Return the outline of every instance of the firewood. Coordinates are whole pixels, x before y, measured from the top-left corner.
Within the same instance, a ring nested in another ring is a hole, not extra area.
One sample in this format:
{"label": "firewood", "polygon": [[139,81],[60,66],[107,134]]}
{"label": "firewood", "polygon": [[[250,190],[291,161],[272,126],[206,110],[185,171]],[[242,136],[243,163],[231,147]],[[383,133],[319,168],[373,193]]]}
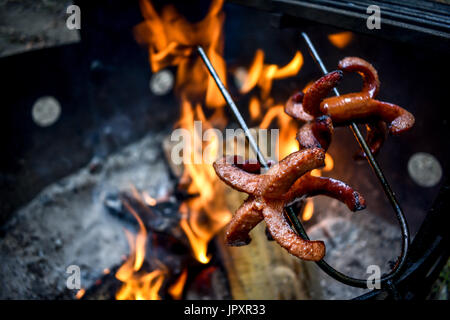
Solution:
{"label": "firewood", "polygon": [[[216,238],[216,243],[222,257],[228,276],[232,297],[235,299],[262,299],[266,300],[275,299],[308,299],[308,273],[303,262],[290,254],[273,241],[268,241],[265,230],[265,223],[261,223],[250,233],[252,240],[249,245],[237,247],[231,247],[224,244],[224,230]],[[234,213],[245,199],[247,195],[236,191],[228,187],[225,198],[229,210]],[[267,157],[268,148],[261,146],[261,152]]]}
{"label": "firewood", "polygon": [[[308,273],[303,262],[297,258],[289,254],[276,243],[268,240],[265,233],[265,224],[261,223],[250,233],[252,240],[249,245],[238,247],[231,247],[224,244],[224,231],[216,237],[216,243],[224,263],[228,276],[232,297],[235,299],[261,299],[265,300],[278,299],[309,299],[308,290]],[[225,198],[233,213],[242,202],[246,195],[238,192],[229,188]]]}

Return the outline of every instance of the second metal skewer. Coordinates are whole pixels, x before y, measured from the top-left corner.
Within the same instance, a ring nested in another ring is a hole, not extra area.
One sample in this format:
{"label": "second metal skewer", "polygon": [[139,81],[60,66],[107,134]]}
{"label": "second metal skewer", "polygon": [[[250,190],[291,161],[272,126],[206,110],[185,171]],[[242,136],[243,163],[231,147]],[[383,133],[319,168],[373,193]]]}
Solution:
{"label": "second metal skewer", "polygon": [[268,170],[268,165],[266,160],[260,150],[256,142],[251,134],[249,129],[245,121],[240,113],[231,96],[223,84],[220,78],[215,70],[206,54],[201,46],[197,46],[197,50],[205,64],[208,70],[215,81],[226,102],[233,112],[240,125],[244,132],[252,148],[257,156],[258,160],[264,169]]}

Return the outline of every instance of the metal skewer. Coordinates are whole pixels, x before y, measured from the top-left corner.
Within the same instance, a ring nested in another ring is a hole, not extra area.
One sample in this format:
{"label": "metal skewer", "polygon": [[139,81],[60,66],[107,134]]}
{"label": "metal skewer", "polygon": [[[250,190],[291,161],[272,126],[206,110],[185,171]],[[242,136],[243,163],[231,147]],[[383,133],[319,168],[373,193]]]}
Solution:
{"label": "metal skewer", "polygon": [[244,132],[252,148],[257,156],[258,160],[264,169],[268,169],[268,165],[256,142],[250,132],[248,127],[233,100],[231,96],[223,84],[220,78],[215,70],[206,54],[201,46],[197,46],[197,50],[205,64],[208,70],[215,81],[225,100],[229,107],[230,107]]}
{"label": "metal skewer", "polygon": [[[386,283],[389,287],[393,284],[389,281],[397,275],[398,271],[402,268],[406,260],[409,244],[410,235],[408,226],[403,212],[384,174],[363,137],[356,123],[352,122],[350,126],[360,146],[365,153],[369,163],[375,173],[381,184],[385,193],[389,200],[394,210],[402,232],[402,247],[400,256],[393,270],[389,274],[382,277],[380,281],[382,284]],[[301,35],[305,41],[315,62],[318,64],[323,74],[329,73],[306,32],[302,32]],[[350,285],[361,287],[366,287],[366,280],[352,278],[344,276],[345,282]],[[331,271],[327,266],[322,265],[327,273]],[[334,92],[338,97],[340,95],[337,89],[333,88]]]}
{"label": "metal skewer", "polygon": [[[223,84],[220,78],[215,70],[206,54],[201,46],[197,46],[197,50],[205,64],[208,70],[215,81],[224,98],[226,102],[233,112],[245,134],[248,139],[250,144],[254,151],[257,155],[259,161],[264,169],[266,170],[269,168],[267,163],[257,144],[254,140],[243,118],[233,100],[231,96]],[[287,213],[295,229],[298,234],[304,234],[304,237],[307,237],[303,227],[297,217],[297,216],[293,210],[286,210]]]}

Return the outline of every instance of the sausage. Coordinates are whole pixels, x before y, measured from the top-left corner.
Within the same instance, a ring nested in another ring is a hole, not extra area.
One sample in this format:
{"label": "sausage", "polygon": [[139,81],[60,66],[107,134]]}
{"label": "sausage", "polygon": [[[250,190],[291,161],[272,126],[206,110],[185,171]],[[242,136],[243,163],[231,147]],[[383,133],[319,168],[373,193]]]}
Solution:
{"label": "sausage", "polygon": [[358,72],[362,76],[363,80],[363,87],[361,92],[367,94],[371,98],[375,98],[379,91],[380,83],[376,69],[368,62],[360,58],[356,57],[346,57],[339,62],[338,67],[341,70],[346,73],[354,72]]}
{"label": "sausage", "polygon": [[283,215],[285,202],[281,200],[275,200],[271,199],[263,204],[263,208],[262,212],[268,229],[274,240],[284,248],[291,254],[304,260],[317,261],[321,260],[325,255],[326,250],[323,241],[314,241],[304,240],[293,231],[287,222]]}
{"label": "sausage", "polygon": [[410,129],[413,125],[415,121],[414,116],[406,110],[396,105],[376,100],[370,98],[368,94],[355,93],[352,93],[337,97],[333,97],[326,99],[322,102],[320,107],[322,112],[329,115],[332,119],[334,125],[345,125],[352,121],[365,123],[373,119],[380,119],[388,123],[389,132],[394,135],[400,134]]}
{"label": "sausage", "polygon": [[309,148],[311,149],[306,149],[295,152],[289,155],[277,164],[272,167],[264,174],[264,178],[261,184],[261,195],[267,198],[278,198],[288,191],[292,185],[296,180],[307,172],[319,167],[324,166],[325,153],[323,149],[319,148]]}
{"label": "sausage", "polygon": [[323,99],[327,97],[333,88],[339,83],[343,76],[343,72],[339,70],[329,73],[318,79],[314,84],[309,87],[304,96],[303,101],[303,108],[305,112],[315,117],[320,116],[324,114],[320,109],[320,104]]}
{"label": "sausage", "polygon": [[213,163],[215,170],[220,179],[237,190],[247,192],[250,196],[237,211],[227,228],[226,237],[226,243],[233,245],[246,245],[250,240],[248,233],[255,225],[261,221],[261,214],[267,225],[270,233],[276,241],[290,253],[302,259],[316,261],[322,259],[325,253],[325,247],[322,241],[310,241],[300,238],[290,227],[283,215],[284,206],[288,200],[282,196],[288,192],[293,183],[308,171],[324,165],[325,151],[319,148],[312,148],[294,152],[273,166],[264,174],[254,174],[246,172],[233,163],[237,160],[242,163],[242,159],[234,157],[225,157]]}
{"label": "sausage", "polygon": [[315,147],[322,148],[326,151],[330,145],[334,129],[331,118],[328,116],[320,116],[309,122],[305,124],[298,130],[296,138],[299,144],[300,149],[313,148]]}
{"label": "sausage", "polygon": [[[388,130],[385,122],[381,120],[373,121],[366,124],[367,135],[366,138],[367,143],[373,155],[377,155],[387,137]],[[354,160],[361,160],[366,158],[366,155],[364,151],[358,151],[354,156]]]}
{"label": "sausage", "polygon": [[289,191],[289,192],[284,195],[285,201],[291,201],[296,198],[307,196],[309,197],[319,195],[325,195],[338,200],[346,204],[351,211],[359,211],[365,209],[366,205],[365,200],[358,192],[343,182],[332,178],[324,177],[318,177],[307,174],[296,181]]}
{"label": "sausage", "polygon": [[[338,200],[346,204],[351,211],[357,211],[365,209],[366,203],[362,195],[346,184],[338,180],[326,177],[317,177],[307,174],[297,180],[287,193],[282,198],[285,205],[297,198],[304,197],[310,197],[318,195],[324,195]],[[255,201],[254,197],[250,196],[236,212],[229,224],[227,226],[225,240],[228,245],[235,246],[247,245],[251,240],[249,233],[255,226],[265,218],[261,212],[262,204]]]}
{"label": "sausage", "polygon": [[289,115],[298,120],[304,121],[306,122],[311,121],[316,117],[324,115],[320,109],[320,103],[340,81],[343,76],[343,72],[339,70],[328,73],[320,78],[309,87],[304,95],[297,93],[292,96],[285,105],[285,112]]}
{"label": "sausage", "polygon": [[[386,138],[387,128],[392,135],[398,135],[410,129],[416,121],[411,113],[397,105],[380,101],[375,99],[379,91],[380,83],[377,71],[369,62],[357,57],[348,57],[341,60],[338,66],[340,70],[331,72],[313,83],[303,96],[297,94],[290,98],[285,107],[285,112],[296,119],[308,122],[300,128],[297,137],[301,148],[307,148],[313,146],[321,146],[325,148],[331,139],[327,134],[326,139],[320,136],[321,131],[314,132],[319,126],[313,122],[315,118],[325,115],[330,117],[334,126],[343,126],[354,122],[366,124],[367,131],[366,140],[371,150],[376,154],[380,149]],[[363,77],[363,86],[360,92],[347,94],[340,96],[326,98],[332,88],[337,85],[342,78],[343,73],[357,72]],[[353,157],[357,160],[365,157],[364,152],[360,152]]]}
{"label": "sausage", "polygon": [[250,196],[238,209],[228,224],[226,228],[225,235],[225,244],[232,246],[241,246],[249,244],[251,240],[249,233],[255,226],[261,222],[264,218],[262,214],[262,207],[255,200],[254,196]]}
{"label": "sausage", "polygon": [[[219,177],[228,184],[237,190],[247,192],[249,196],[236,212],[226,229],[225,241],[228,245],[239,246],[248,244],[251,240],[249,233],[260,221],[265,220],[270,234],[279,244],[292,254],[302,259],[317,261],[323,258],[325,254],[325,247],[322,241],[308,241],[301,238],[291,229],[284,216],[284,207],[295,198],[323,194],[337,199],[343,202],[353,211],[365,209],[365,200],[360,194],[345,184],[335,179],[310,176],[309,171],[323,165],[325,150],[318,148],[311,148],[294,152],[272,167],[265,174],[256,174],[247,172],[232,162],[246,163],[237,157],[226,157],[214,163],[214,167]],[[250,171],[256,167],[248,167]]]}
{"label": "sausage", "polygon": [[246,172],[234,164],[236,158],[233,156],[228,156],[214,162],[213,166],[219,178],[236,190],[250,194],[272,198],[278,197],[288,191],[290,187],[300,176],[313,169],[320,167],[324,165],[325,152],[319,148],[311,148],[294,152],[273,166],[265,173],[260,175]]}

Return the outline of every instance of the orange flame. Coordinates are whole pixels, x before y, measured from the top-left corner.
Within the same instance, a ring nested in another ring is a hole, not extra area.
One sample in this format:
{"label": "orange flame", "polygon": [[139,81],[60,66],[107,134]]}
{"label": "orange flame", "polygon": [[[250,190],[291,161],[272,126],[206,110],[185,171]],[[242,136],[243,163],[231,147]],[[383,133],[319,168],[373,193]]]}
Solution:
{"label": "orange flame", "polygon": [[[222,227],[227,224],[231,216],[222,197],[218,197],[215,195],[224,193],[225,187],[218,178],[210,161],[216,159],[221,147],[218,137],[213,135],[209,137],[209,142],[203,142],[203,148],[199,150],[195,145],[195,141],[202,141],[203,132],[196,132],[194,124],[194,120],[201,119],[203,126],[211,127],[211,121],[205,117],[200,106],[193,107],[191,103],[184,99],[182,100],[182,114],[179,122],[180,126],[189,132],[191,145],[186,151],[184,165],[184,174],[192,178],[187,192],[200,195],[189,200],[180,207],[182,217],[180,224],[190,242],[194,255],[198,261],[204,264],[208,263],[210,258],[207,254],[207,247],[209,242]],[[203,159],[203,161],[195,161],[199,159]]]}
{"label": "orange flame", "polygon": [[160,270],[155,270],[149,273],[146,273],[141,270],[145,257],[147,240],[147,231],[141,219],[132,207],[125,201],[124,205],[137,221],[139,225],[139,230],[137,235],[135,236],[129,231],[125,229],[125,234],[127,238],[131,252],[127,260],[119,269],[116,273],[116,278],[124,283],[116,294],[116,300],[159,300],[160,298],[158,294],[164,280],[164,273]]}
{"label": "orange flame", "polygon": [[209,11],[203,20],[195,23],[190,22],[178,12],[173,5],[167,5],[162,8],[159,15],[149,0],[140,0],[140,5],[145,21],[136,26],[134,30],[135,37],[138,43],[148,46],[150,65],[154,73],[169,66],[178,66],[176,80],[176,91],[191,101],[206,101],[206,105],[212,107],[223,107],[225,102],[213,79],[209,75],[200,58],[192,52],[195,45],[199,45],[203,47],[221,79],[226,85],[226,65],[222,57],[223,47],[223,37],[222,28],[224,20],[224,15],[221,9],[223,5],[223,0],[213,0],[210,6]]}
{"label": "orange flame", "polygon": [[331,171],[334,167],[334,161],[331,155],[327,153],[325,155],[325,166],[321,169],[315,169],[311,171],[311,175],[314,176],[319,177],[322,175],[322,171],[327,172]]}
{"label": "orange flame", "polygon": [[175,283],[168,289],[169,294],[171,295],[174,300],[180,300],[182,296],[183,290],[185,284],[187,279],[188,271],[187,269],[184,269],[182,273]]}
{"label": "orange flame", "polygon": [[278,145],[274,147],[279,153],[279,158],[283,158],[294,151],[298,150],[297,144],[295,140],[296,132],[298,128],[296,123],[285,113],[283,105],[277,105],[273,106],[273,100],[270,96],[273,80],[285,78],[297,75],[303,64],[303,56],[298,50],[291,61],[286,65],[282,67],[272,64],[264,64],[264,53],[261,49],[257,49],[254,59],[249,69],[248,74],[241,88],[241,93],[247,93],[257,85],[260,89],[259,97],[253,95],[250,100],[249,107],[250,116],[252,120],[260,119],[263,105],[268,110],[261,121],[259,128],[264,129],[268,129],[273,120],[277,117],[279,132],[279,138]]}
{"label": "orange flame", "polygon": [[261,98],[263,101],[269,98],[270,93],[272,86],[273,79],[281,79],[294,76],[299,72],[303,64],[303,57],[300,51],[297,51],[292,60],[286,65],[283,68],[273,64],[264,64],[264,53],[260,48],[255,52],[255,56],[251,66],[249,69],[248,74],[240,90],[242,93],[246,93],[253,89],[256,86],[260,87],[261,91]]}
{"label": "orange flame", "polygon": [[248,92],[258,84],[259,79],[260,79],[264,64],[264,52],[260,49],[258,49],[255,54],[255,56],[251,66],[250,66],[247,77],[241,88],[241,93],[246,93]]}
{"label": "orange flame", "polygon": [[279,139],[277,147],[279,151],[279,158],[281,159],[285,157],[291,153],[298,150],[298,144],[295,139],[296,134],[298,129],[296,122],[288,115],[284,111],[284,106],[280,105],[276,105],[278,106],[271,107],[265,115],[259,126],[262,129],[267,129],[275,118],[276,118],[278,122],[279,134]]}
{"label": "orange flame", "polygon": [[331,43],[338,48],[341,49],[345,48],[352,41],[354,36],[352,32],[348,31],[344,32],[342,32],[328,35],[328,38]]}
{"label": "orange flame", "polygon": [[250,116],[252,120],[258,119],[261,115],[261,105],[259,100],[256,96],[252,96],[250,100],[249,106]]}
{"label": "orange flame", "polygon": [[[203,132],[196,132],[194,125],[194,120],[201,120],[204,129],[215,127],[225,127],[226,123],[222,107],[225,102],[213,79],[209,74],[200,57],[192,52],[197,44],[203,47],[222,81],[226,84],[226,65],[222,57],[224,40],[222,30],[225,15],[221,12],[224,0],[213,0],[205,17],[199,22],[191,23],[179,13],[173,5],[165,5],[158,14],[149,0],[140,0],[141,11],[146,21],[135,27],[135,37],[138,42],[148,46],[150,64],[154,73],[169,66],[177,66],[176,84],[175,89],[181,99],[181,117],[177,124],[181,128],[185,129],[189,132],[191,144],[183,156],[185,160],[183,179],[188,185],[188,192],[200,195],[188,201],[181,207],[180,211],[183,215],[180,225],[189,239],[194,255],[200,263],[208,263],[210,258],[207,254],[207,247],[210,240],[229,220],[231,216],[223,201],[217,201],[215,195],[223,193],[224,187],[219,181],[209,161],[202,162],[201,159],[215,159],[220,147],[217,138],[213,136],[207,143],[202,142]],[[203,104],[216,110],[208,119],[202,108]],[[196,141],[201,141],[201,147],[194,145]],[[150,204],[154,202],[146,197],[146,202]],[[199,149],[208,150],[206,155]]]}

